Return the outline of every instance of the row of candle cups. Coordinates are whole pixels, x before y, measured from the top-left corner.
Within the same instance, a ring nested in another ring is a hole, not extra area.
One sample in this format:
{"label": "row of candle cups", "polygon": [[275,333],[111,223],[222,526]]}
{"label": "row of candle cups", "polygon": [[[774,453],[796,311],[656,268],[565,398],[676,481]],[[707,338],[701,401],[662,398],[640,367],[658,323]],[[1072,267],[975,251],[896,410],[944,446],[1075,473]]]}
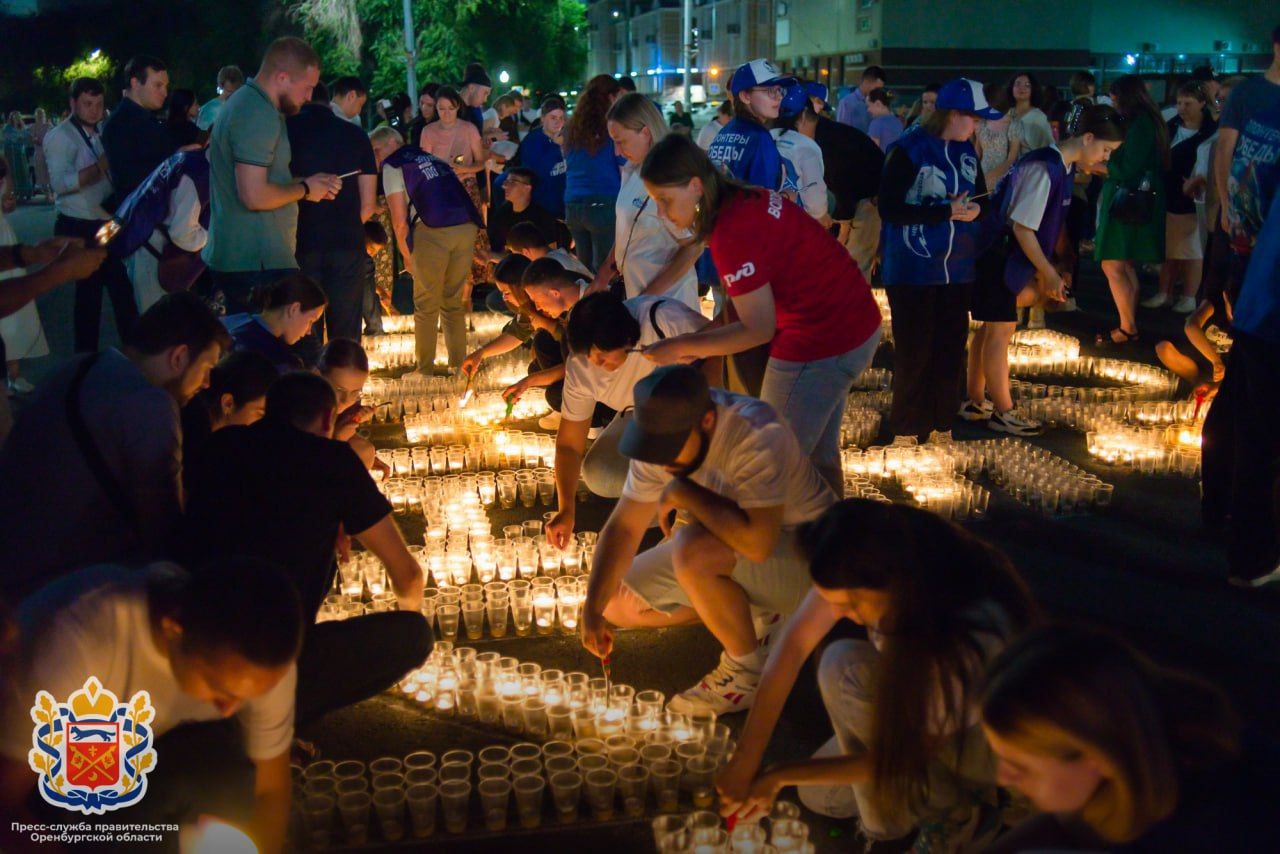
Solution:
{"label": "row of candle cups", "polygon": [[[466,312],[466,328],[478,334],[491,337],[497,334],[511,318],[498,312],[486,311]],[[401,315],[387,315],[381,318],[381,325],[384,333],[411,333],[415,331],[415,317],[412,313]]]}
{"label": "row of candle cups", "polygon": [[[459,475],[474,480],[478,496],[476,507],[487,508],[498,504],[504,509],[512,509],[518,503],[528,509],[540,503],[544,506],[551,506],[557,497],[554,470],[540,467],[532,470],[504,470],[495,473],[484,471],[469,475]],[[389,478],[379,481],[379,488],[397,513],[422,513],[429,519],[443,519],[449,512],[448,505],[439,498],[431,483],[441,478],[409,476]],[[471,514],[476,519],[485,518],[480,514]],[[465,511],[467,505],[459,505],[458,510]]]}
{"label": "row of candle cups", "polygon": [[669,745],[655,743],[636,745],[620,737],[611,745],[596,739],[488,746],[478,751],[450,750],[438,758],[430,751],[416,751],[402,758],[384,757],[371,762],[323,760],[293,769],[301,826],[310,848],[323,849],[332,846],[336,812],[346,845],[367,845],[374,818],[382,842],[429,838],[437,831],[441,814],[445,831],[454,834],[467,832],[474,802],[479,801],[484,830],[497,833],[508,829],[514,800],[516,823],[525,830],[540,828],[546,813],[547,789],[558,824],[575,824],[584,815],[601,822],[619,817],[639,818],[656,811],[664,816],[654,822],[656,842],[696,841],[705,843],[716,838],[710,821],[700,814],[676,815],[684,802],[702,811],[714,803],[714,780],[729,755],[709,753],[707,746],[686,742],[673,751]]}
{"label": "row of candle cups", "polygon": [[537,433],[487,427],[434,436],[430,443],[392,449],[381,449],[375,454],[387,467],[393,477],[440,476],[492,469],[525,468],[531,469],[554,465],[554,436]]}
{"label": "row of candle cups", "polygon": [[655,845],[659,854],[774,854],[808,854],[814,850],[808,825],[800,819],[800,808],[792,802],[776,801],[767,817],[751,821],[738,821],[730,828],[716,812],[700,811],[679,815],[661,815],[650,821]]}

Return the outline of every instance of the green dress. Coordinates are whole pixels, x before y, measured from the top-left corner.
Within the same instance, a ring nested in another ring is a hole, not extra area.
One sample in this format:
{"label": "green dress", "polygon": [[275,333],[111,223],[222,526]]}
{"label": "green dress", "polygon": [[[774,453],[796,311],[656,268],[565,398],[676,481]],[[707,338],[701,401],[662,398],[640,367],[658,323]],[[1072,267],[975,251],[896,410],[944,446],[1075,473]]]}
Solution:
{"label": "green dress", "polygon": [[[1128,129],[1124,143],[1112,155],[1108,164],[1108,174],[1099,200],[1097,234],[1095,242],[1095,260],[1125,260],[1142,263],[1162,263],[1165,259],[1165,200],[1156,125],[1145,111],[1137,116]],[[1110,204],[1119,186],[1137,190],[1144,177],[1149,178],[1150,186],[1156,193],[1150,222],[1142,225],[1132,225],[1114,220],[1110,215]]]}

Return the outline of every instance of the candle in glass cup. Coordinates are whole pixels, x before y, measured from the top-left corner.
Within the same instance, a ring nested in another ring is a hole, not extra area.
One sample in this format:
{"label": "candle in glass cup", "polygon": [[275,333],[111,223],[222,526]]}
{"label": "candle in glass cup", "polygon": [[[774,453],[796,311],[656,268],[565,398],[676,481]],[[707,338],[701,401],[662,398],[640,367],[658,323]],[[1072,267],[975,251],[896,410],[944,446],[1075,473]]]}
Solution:
{"label": "candle in glass cup", "polygon": [[580,800],[583,782],[582,778],[577,772],[565,771],[553,775],[548,782],[552,791],[552,795],[555,805],[558,819],[561,824],[567,824],[576,822],[578,815],[578,805]]}
{"label": "candle in glass cup", "polygon": [[435,832],[438,792],[436,785],[431,783],[422,783],[409,786],[405,793],[410,819],[412,833],[415,839],[427,838]]}
{"label": "candle in glass cup", "polygon": [[451,833],[458,834],[463,833],[466,829],[471,791],[471,783],[466,780],[451,780],[438,785],[439,797],[443,812],[446,830]]}
{"label": "candle in glass cup", "polygon": [[516,778],[512,784],[515,796],[520,826],[524,829],[535,829],[541,825],[543,795],[546,784],[545,780],[539,775],[529,775]]}
{"label": "candle in glass cup", "polygon": [[372,797],[366,792],[354,792],[341,795],[337,801],[338,810],[344,827],[347,845],[355,846],[366,844],[368,839],[368,828],[372,803]]}

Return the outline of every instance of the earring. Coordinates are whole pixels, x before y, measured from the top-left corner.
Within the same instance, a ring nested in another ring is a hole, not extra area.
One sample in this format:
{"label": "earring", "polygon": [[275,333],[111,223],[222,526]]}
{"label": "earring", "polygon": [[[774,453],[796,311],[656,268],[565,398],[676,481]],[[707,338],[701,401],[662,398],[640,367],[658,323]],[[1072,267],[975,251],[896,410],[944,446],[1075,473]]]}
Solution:
{"label": "earring", "polygon": [[699,201],[695,203],[695,214],[700,217],[702,213],[702,203],[700,199]]}

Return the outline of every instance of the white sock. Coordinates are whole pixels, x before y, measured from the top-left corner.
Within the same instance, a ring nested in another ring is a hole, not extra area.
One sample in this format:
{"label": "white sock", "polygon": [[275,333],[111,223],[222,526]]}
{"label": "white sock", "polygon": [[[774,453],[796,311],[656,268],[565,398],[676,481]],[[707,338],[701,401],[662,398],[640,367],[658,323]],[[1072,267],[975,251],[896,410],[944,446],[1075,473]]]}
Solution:
{"label": "white sock", "polygon": [[726,651],[726,655],[737,664],[745,669],[754,673],[761,673],[765,660],[765,656],[762,650],[758,647],[745,656],[736,656]]}

